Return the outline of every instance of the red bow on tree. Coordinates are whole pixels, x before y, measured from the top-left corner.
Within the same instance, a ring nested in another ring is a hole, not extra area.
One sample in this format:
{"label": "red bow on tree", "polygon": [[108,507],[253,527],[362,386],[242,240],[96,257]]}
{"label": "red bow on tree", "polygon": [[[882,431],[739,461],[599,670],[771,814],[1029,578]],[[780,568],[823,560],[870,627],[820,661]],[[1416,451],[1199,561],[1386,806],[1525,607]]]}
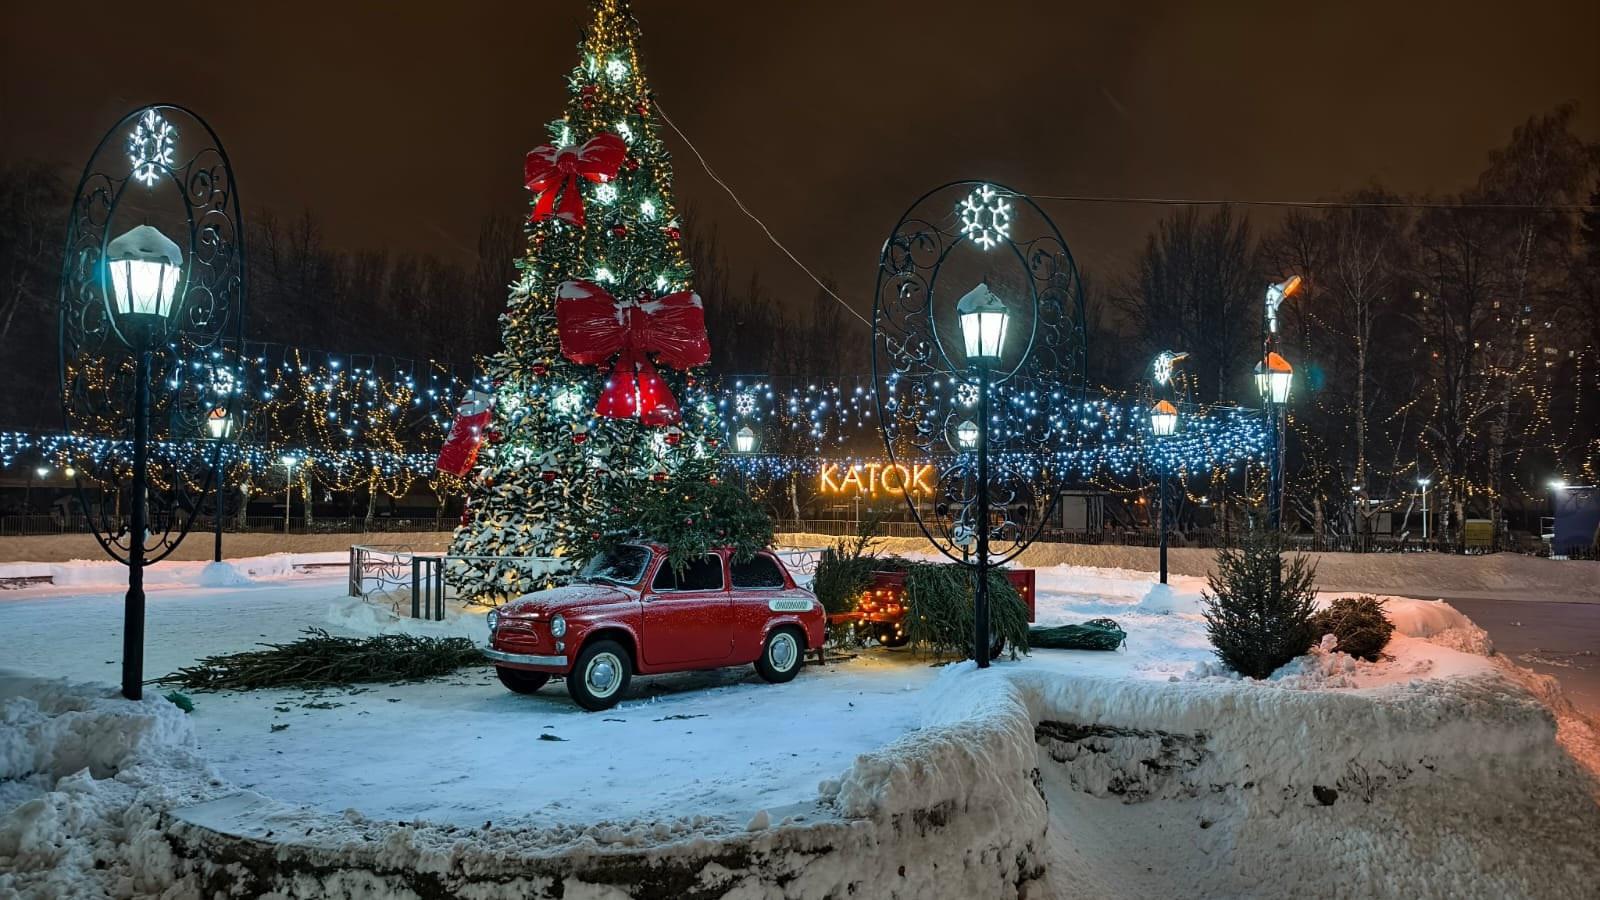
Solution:
{"label": "red bow on tree", "polygon": [[598,135],[579,147],[546,145],[534,149],[527,154],[525,165],[525,185],[530,190],[539,196],[529,220],[541,221],[551,216],[579,227],[584,225],[584,205],[579,183],[580,178],[600,183],[614,179],[626,155],[626,145],[620,136],[607,132]]}
{"label": "red bow on tree", "polygon": [[595,409],[596,415],[608,418],[639,418],[644,424],[656,426],[672,425],[682,420],[677,402],[645,354],[652,353],[663,363],[682,370],[705,364],[711,358],[701,301],[696,293],[685,291],[639,302],[618,301],[600,286],[588,281],[567,281],[557,289],[556,315],[562,354],[581,365],[603,365],[615,355],[615,363]]}

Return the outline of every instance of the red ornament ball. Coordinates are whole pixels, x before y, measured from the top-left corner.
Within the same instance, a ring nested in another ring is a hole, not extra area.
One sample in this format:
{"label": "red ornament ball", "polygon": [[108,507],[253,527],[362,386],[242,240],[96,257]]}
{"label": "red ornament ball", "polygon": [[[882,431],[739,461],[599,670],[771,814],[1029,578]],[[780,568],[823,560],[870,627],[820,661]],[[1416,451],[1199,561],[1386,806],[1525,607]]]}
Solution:
{"label": "red ornament ball", "polygon": [[586,432],[575,432],[573,435],[573,443],[581,445],[586,441],[588,436]]}
{"label": "red ornament ball", "polygon": [[550,469],[541,471],[541,478],[546,483],[553,483],[557,478],[559,474],[556,470]]}
{"label": "red ornament ball", "polygon": [[681,236],[681,232],[679,228],[672,226],[670,226],[665,229],[666,236],[671,240],[675,241],[679,240]]}
{"label": "red ornament ball", "polygon": [[708,478],[708,484],[715,486],[720,484],[720,479],[716,476],[713,475]]}
{"label": "red ornament ball", "polygon": [[638,115],[645,118],[649,118],[651,109],[649,103],[645,101],[641,101],[635,108]]}
{"label": "red ornament ball", "polygon": [[541,377],[547,374],[548,370],[548,365],[542,362],[537,362],[532,367],[532,371],[535,376]]}
{"label": "red ornament ball", "polygon": [[598,89],[596,85],[593,84],[583,85],[580,92],[583,97],[592,97],[597,93]]}
{"label": "red ornament ball", "polygon": [[503,433],[498,430],[491,430],[486,434],[487,441],[492,444],[500,444],[504,439]]}
{"label": "red ornament ball", "polygon": [[675,446],[679,445],[682,439],[682,431],[674,430],[666,433],[664,440],[667,445],[671,446]]}
{"label": "red ornament ball", "polygon": [[624,165],[629,171],[635,171],[642,165],[636,157],[630,156],[625,158]]}
{"label": "red ornament ball", "polygon": [[591,111],[594,106],[594,100],[585,97],[582,101],[582,108],[586,111]]}
{"label": "red ornament ball", "polygon": [[618,223],[611,230],[614,237],[621,238],[625,237],[627,233],[626,225]]}

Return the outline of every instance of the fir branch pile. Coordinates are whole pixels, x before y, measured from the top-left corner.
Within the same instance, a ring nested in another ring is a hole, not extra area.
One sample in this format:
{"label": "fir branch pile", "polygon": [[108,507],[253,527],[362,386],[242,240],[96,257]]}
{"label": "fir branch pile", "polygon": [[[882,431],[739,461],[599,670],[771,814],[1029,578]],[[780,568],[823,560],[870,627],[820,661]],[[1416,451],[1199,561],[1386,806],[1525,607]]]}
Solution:
{"label": "fir branch pile", "polygon": [[1314,614],[1312,620],[1313,632],[1317,637],[1331,633],[1336,639],[1335,649],[1361,659],[1376,661],[1391,638],[1395,627],[1386,615],[1383,601],[1371,596],[1335,599],[1328,607]]}
{"label": "fir branch pile", "polygon": [[[975,626],[973,569],[957,564],[911,563],[907,569],[906,592],[908,603],[906,631],[913,642],[936,654],[970,657]],[[1001,570],[990,571],[988,592],[991,640],[1004,639],[1013,657],[1029,648],[1029,628],[1025,603]]]}
{"label": "fir branch pile", "polygon": [[209,656],[192,665],[155,680],[157,684],[207,691],[327,686],[371,682],[390,682],[423,679],[448,674],[459,668],[488,664],[478,647],[468,638],[438,638],[392,635],[363,638],[333,637],[320,628],[305,629],[305,637],[286,644],[263,644],[264,649]]}
{"label": "fir branch pile", "polygon": [[640,484],[614,483],[603,489],[596,507],[589,512],[589,529],[572,541],[573,553],[582,560],[623,543],[642,540],[658,541],[666,546],[668,563],[680,573],[689,562],[719,547],[732,547],[735,563],[746,560],[775,541],[771,517],[738,486],[718,480],[709,470],[709,465],[693,465],[662,480]]}
{"label": "fir branch pile", "polygon": [[1295,555],[1284,572],[1281,535],[1254,528],[1244,536],[1240,549],[1218,551],[1216,571],[1208,575],[1209,590],[1202,595],[1207,632],[1218,658],[1229,668],[1247,677],[1264,678],[1286,663],[1307,652],[1320,636],[1311,623],[1315,607],[1314,569],[1303,556]]}

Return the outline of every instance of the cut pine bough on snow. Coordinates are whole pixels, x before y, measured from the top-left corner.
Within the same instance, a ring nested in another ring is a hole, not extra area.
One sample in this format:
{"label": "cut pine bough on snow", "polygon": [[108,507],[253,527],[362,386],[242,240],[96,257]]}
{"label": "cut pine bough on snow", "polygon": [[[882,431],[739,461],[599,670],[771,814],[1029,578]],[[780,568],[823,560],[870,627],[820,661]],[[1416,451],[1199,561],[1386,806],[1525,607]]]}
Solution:
{"label": "cut pine bough on snow", "polygon": [[[840,777],[823,782],[817,803],[764,811],[745,825],[692,819],[527,829],[412,824],[291,807],[214,781],[195,751],[191,720],[162,700],[129,706],[104,689],[13,679],[0,692],[7,722],[21,724],[27,753],[3,752],[13,778],[36,794],[0,825],[0,868],[33,880],[0,886],[55,887],[68,895],[124,877],[145,893],[276,892],[288,897],[472,895],[482,897],[632,896],[794,898],[853,896],[937,898],[1074,896],[1301,896],[1582,897],[1600,873],[1600,788],[1557,744],[1555,707],[1569,748],[1588,726],[1545,695],[1553,686],[1484,654],[1483,635],[1447,606],[1415,603],[1396,610],[1402,634],[1394,662],[1360,665],[1338,654],[1312,654],[1274,680],[1255,682],[1202,671],[1166,681],[1071,668],[1088,655],[1044,652],[979,673],[968,663],[947,667],[926,690],[922,727],[860,757]],[[1344,689],[1370,665],[1389,679],[1377,687]],[[152,839],[123,848],[119,838],[130,825]],[[112,732],[136,737],[120,744],[93,739]],[[77,842],[59,840],[68,827],[86,830]]]}

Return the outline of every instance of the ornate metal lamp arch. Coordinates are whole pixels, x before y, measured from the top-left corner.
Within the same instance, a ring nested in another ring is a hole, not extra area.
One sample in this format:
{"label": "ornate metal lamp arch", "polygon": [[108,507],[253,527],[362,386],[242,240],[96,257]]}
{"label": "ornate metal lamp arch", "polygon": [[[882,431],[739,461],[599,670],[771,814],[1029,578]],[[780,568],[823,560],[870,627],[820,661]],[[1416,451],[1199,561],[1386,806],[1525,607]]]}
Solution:
{"label": "ornate metal lamp arch", "polygon": [[[133,444],[138,345],[149,351],[148,382],[160,388],[151,393],[148,433],[151,512],[142,542],[144,565],[162,560],[183,541],[216,477],[216,466],[179,451],[175,443],[209,438],[206,420],[219,408],[231,418],[231,434],[239,434],[248,370],[241,357],[247,281],[245,235],[233,169],[219,138],[202,116],[177,104],[157,103],[129,112],[105,133],[90,156],[77,185],[67,225],[61,277],[59,340],[63,412],[68,433],[120,444]],[[161,339],[144,341],[124,331],[110,307],[109,245],[118,233],[140,224],[155,225],[183,251],[182,273]],[[88,454],[68,461],[77,469],[77,494],[91,529],[104,551],[126,564],[135,536],[127,516],[127,492],[133,473],[110,453]]]}
{"label": "ornate metal lamp arch", "polygon": [[[978,382],[948,349],[952,339],[960,346],[952,311],[958,298],[981,282],[971,277],[982,268],[984,284],[996,278],[997,259],[1010,263],[997,291],[1010,308],[1010,346],[989,377],[990,400],[1002,413],[989,416],[989,500],[1001,519],[990,522],[990,564],[1001,564],[1015,557],[1036,539],[1066,480],[1078,416],[1067,412],[1083,401],[1086,384],[1087,339],[1081,277],[1065,240],[1051,218],[1027,195],[995,183],[963,179],[936,187],[912,202],[884,243],[879,261],[873,314],[873,374],[876,409],[891,465],[933,462],[938,472],[935,496],[918,498],[907,486],[901,493],[918,525],[943,555],[957,562],[968,562],[978,490],[974,453],[962,446],[961,430],[977,408]],[[963,214],[936,215],[934,205],[966,192],[965,208],[980,199],[987,206],[975,222]],[[1002,207],[1037,220],[1036,236],[1014,240],[1015,217]],[[1020,324],[1027,339],[1016,341]]]}

